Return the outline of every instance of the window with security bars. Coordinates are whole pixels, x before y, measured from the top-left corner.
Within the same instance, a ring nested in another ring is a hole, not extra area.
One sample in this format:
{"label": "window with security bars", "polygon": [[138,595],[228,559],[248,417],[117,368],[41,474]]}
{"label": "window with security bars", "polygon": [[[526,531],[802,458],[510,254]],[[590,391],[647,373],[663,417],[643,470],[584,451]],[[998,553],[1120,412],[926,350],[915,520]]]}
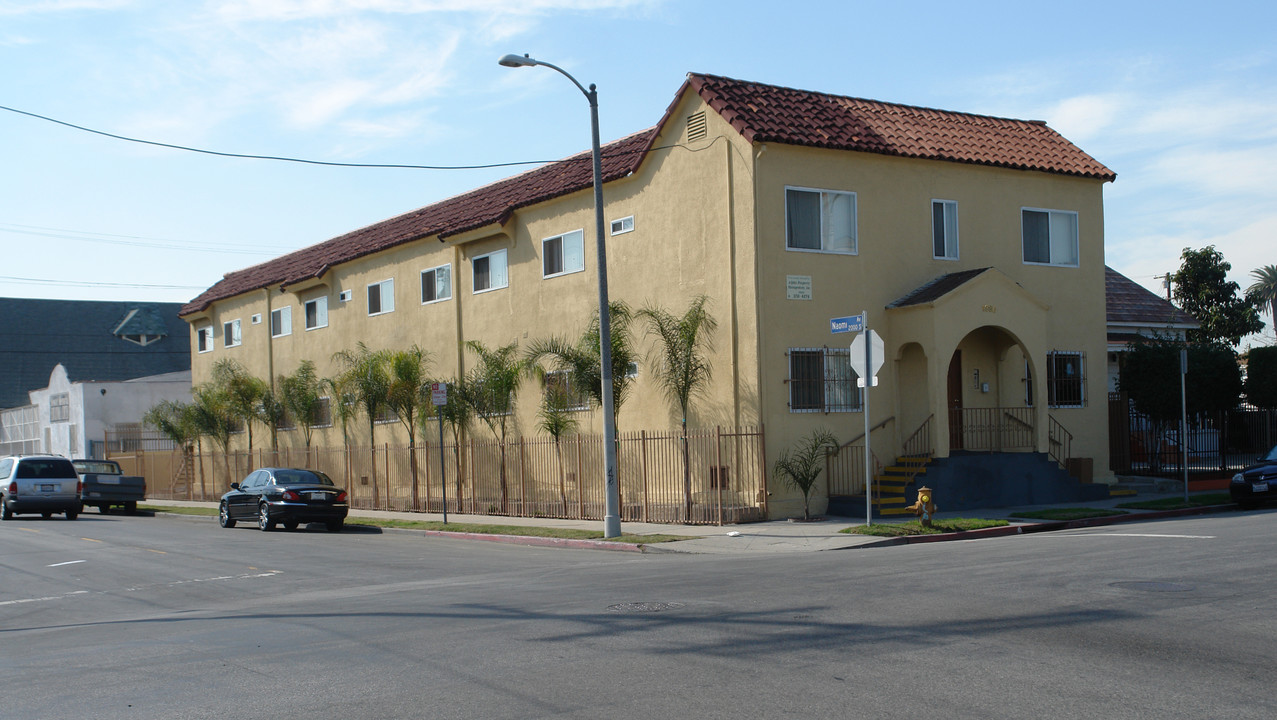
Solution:
{"label": "window with security bars", "polygon": [[1048,405],[1053,408],[1085,407],[1085,354],[1080,352],[1056,352],[1047,353],[1047,379]]}
{"label": "window with security bars", "polygon": [[850,412],[862,410],[861,391],[856,387],[858,375],[851,369],[849,349],[818,348],[792,348],[788,351],[789,361],[789,403],[791,412]]}
{"label": "window with security bars", "polygon": [[561,371],[545,373],[545,400],[548,405],[555,408],[572,411],[589,410],[591,406],[591,398],[588,392],[581,389],[574,384],[569,373]]}
{"label": "window with security bars", "polygon": [[49,403],[49,410],[50,422],[68,422],[70,418],[70,402],[68,393],[58,393],[50,396]]}

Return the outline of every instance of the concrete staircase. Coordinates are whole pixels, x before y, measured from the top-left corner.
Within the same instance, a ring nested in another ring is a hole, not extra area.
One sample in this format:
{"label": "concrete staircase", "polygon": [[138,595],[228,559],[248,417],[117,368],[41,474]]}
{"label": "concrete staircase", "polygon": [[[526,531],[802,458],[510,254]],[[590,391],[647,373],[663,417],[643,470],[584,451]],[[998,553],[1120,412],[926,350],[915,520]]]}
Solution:
{"label": "concrete staircase", "polygon": [[879,516],[892,516],[913,515],[913,511],[906,508],[913,503],[907,496],[906,490],[911,484],[915,487],[925,483],[914,482],[917,477],[926,473],[928,463],[932,460],[929,455],[897,457],[895,464],[883,468],[881,473],[875,476],[874,486],[875,494],[873,502]]}

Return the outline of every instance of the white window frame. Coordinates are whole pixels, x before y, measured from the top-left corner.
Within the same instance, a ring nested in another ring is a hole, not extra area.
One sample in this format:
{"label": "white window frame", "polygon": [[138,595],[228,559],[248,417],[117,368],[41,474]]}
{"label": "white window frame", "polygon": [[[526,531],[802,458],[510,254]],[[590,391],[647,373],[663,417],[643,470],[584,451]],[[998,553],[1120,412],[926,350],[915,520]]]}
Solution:
{"label": "white window frame", "polygon": [[612,220],[610,224],[610,234],[614,236],[631,232],[634,230],[634,217],[633,215],[622,218]]}
{"label": "white window frame", "polygon": [[[938,199],[933,199],[931,206],[932,228],[931,243],[933,255],[933,259],[959,261],[959,230],[958,207],[957,201]],[[938,205],[941,209],[941,217],[939,227],[936,221],[936,209]],[[936,245],[938,239],[943,244],[942,253],[936,253]]]}
{"label": "white window frame", "polygon": [[[394,312],[395,307],[394,298],[394,278],[389,278],[381,281],[370,283],[366,286],[367,315],[370,317],[384,315]],[[379,309],[373,313],[371,306],[371,292],[374,287],[378,287],[378,301]]]}
{"label": "white window frame", "polygon": [[213,351],[215,344],[215,338],[212,324],[196,328],[197,340],[196,346],[198,354],[208,353]]}
{"label": "white window frame", "polygon": [[[578,229],[555,236],[542,239],[542,262],[543,278],[552,278],[584,271],[584,238],[583,229]],[[551,254],[550,245],[557,242],[559,249],[558,257],[560,261],[560,269],[553,272],[548,272],[547,263]],[[575,253],[569,252],[575,249]]]}
{"label": "white window frame", "polygon": [[[863,411],[863,389],[857,387],[857,375],[850,365],[850,350],[846,348],[812,347],[794,347],[787,350],[788,372],[786,382],[789,386],[788,406],[791,413],[810,413],[859,412]],[[820,379],[795,376],[795,360],[800,355],[807,357],[818,354],[820,358]],[[819,397],[819,406],[814,401],[813,389]]]}
{"label": "white window frame", "polygon": [[[1027,265],[1063,267],[1078,267],[1080,260],[1080,234],[1078,212],[1074,211],[1027,207],[1021,207],[1022,262]],[[1024,230],[1027,213],[1043,213],[1047,215],[1048,232],[1047,243],[1047,252],[1049,259],[1045,261],[1027,259],[1027,239]],[[1056,247],[1071,244],[1072,258],[1062,257],[1056,261]],[[1072,236],[1070,244],[1069,238],[1056,238],[1057,232],[1064,232],[1063,223],[1068,223]]]}
{"label": "white window frame", "polygon": [[[421,304],[425,305],[450,300],[452,295],[451,263],[421,270]],[[425,291],[427,280],[427,275],[434,275],[431,281],[433,284],[435,297],[431,299],[425,298]],[[443,271],[444,282],[446,285],[445,294],[439,294],[440,277],[440,271]]]}
{"label": "white window frame", "polygon": [[71,407],[70,398],[69,393],[57,393],[49,396],[49,418],[51,423],[70,422]]}
{"label": "white window frame", "polygon": [[[491,252],[476,256],[472,260],[472,288],[473,294],[480,294],[509,287],[509,270],[507,250],[501,249]],[[478,288],[478,276],[477,267],[479,260],[488,259],[488,269],[489,285],[483,288]],[[502,271],[499,277],[493,271],[493,257],[501,257]],[[500,284],[496,284],[499,279]]]}
{"label": "white window frame", "polygon": [[[272,338],[276,338],[291,335],[292,330],[291,319],[291,305],[278,308],[272,310],[270,316],[270,329]],[[276,327],[277,323],[277,316],[279,328],[277,332]]]}
{"label": "white window frame", "polygon": [[560,385],[566,405],[561,409],[567,411],[586,411],[591,409],[592,398],[587,391],[583,391],[573,386],[571,374],[566,371],[552,371],[545,374],[545,385],[543,393],[547,397],[554,392],[554,385]]}
{"label": "white window frame", "polygon": [[[303,303],[303,321],[306,331],[314,330],[328,327],[328,298],[326,295],[314,298]],[[310,315],[308,309],[311,305],[315,305],[315,324],[311,325],[309,321]]]}
{"label": "white window frame", "polygon": [[223,346],[226,348],[236,347],[242,345],[242,327],[241,320],[237,318],[233,320],[224,322],[222,334],[223,340]]}
{"label": "white window frame", "polygon": [[[858,201],[856,192],[794,186],[786,186],[784,198],[785,218],[785,246],[787,251],[850,255],[858,255]],[[820,211],[820,248],[794,247],[792,235],[790,197],[790,193],[806,193],[817,194]],[[838,198],[846,198],[850,203],[850,219],[851,245],[850,249],[836,248],[829,244],[829,236],[833,231],[827,207]]]}
{"label": "white window frame", "polygon": [[262,323],[262,314],[259,313],[251,315],[250,320],[251,324],[256,325]]}
{"label": "white window frame", "polygon": [[343,303],[351,301],[353,296],[353,292],[350,288],[339,292],[339,301]]}

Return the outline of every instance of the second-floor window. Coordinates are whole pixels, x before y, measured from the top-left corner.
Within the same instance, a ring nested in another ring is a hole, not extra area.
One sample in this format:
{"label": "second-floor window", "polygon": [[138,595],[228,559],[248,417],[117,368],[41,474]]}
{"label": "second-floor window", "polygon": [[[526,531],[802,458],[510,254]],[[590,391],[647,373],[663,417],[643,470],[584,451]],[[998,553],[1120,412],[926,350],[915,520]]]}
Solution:
{"label": "second-floor window", "polygon": [[1076,212],[1024,208],[1022,214],[1023,262],[1031,264],[1043,264],[1076,267],[1079,263],[1078,234],[1078,216]]}
{"label": "second-floor window", "polygon": [[241,320],[237,319],[223,323],[223,342],[225,348],[234,347],[240,345],[242,341]]}
{"label": "second-floor window", "polygon": [[368,316],[377,315],[393,312],[394,308],[394,278],[367,285]]}
{"label": "second-floor window", "polygon": [[944,200],[932,200],[932,221],[933,257],[937,259],[958,260],[958,225],[957,202]]}
{"label": "second-floor window", "polygon": [[443,265],[431,269],[423,270],[421,274],[421,300],[422,304],[444,300],[451,297],[450,265]]}
{"label": "second-floor window", "polygon": [[271,337],[277,337],[286,336],[291,334],[291,305],[271,310]]}
{"label": "second-floor window", "polygon": [[849,192],[792,188],[786,188],[786,241],[788,249],[855,254],[857,250],[856,223],[856,194]]}
{"label": "second-floor window", "polygon": [[503,249],[492,253],[475,257],[473,261],[473,292],[477,293],[507,287],[508,283],[507,260],[507,251]]}
{"label": "second-floor window", "polygon": [[305,324],[305,330],[311,330],[328,326],[328,300],[327,296],[322,296],[309,301],[304,304]]}
{"label": "second-floor window", "polygon": [[214,330],[212,326],[205,326],[197,329],[197,351],[201,353],[211,352],[214,348]]}
{"label": "second-floor window", "polygon": [[543,276],[547,278],[564,274],[582,271],[584,266],[583,231],[578,230],[543,240]]}

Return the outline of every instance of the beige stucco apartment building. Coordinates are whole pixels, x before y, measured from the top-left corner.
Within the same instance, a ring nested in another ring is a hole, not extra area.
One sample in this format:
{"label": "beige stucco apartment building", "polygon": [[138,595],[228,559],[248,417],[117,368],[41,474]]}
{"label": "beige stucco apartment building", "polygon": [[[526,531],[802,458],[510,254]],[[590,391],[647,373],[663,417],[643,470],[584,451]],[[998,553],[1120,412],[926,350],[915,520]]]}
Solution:
{"label": "beige stucco apartment building", "polygon": [[[1115,174],[1041,122],[1013,120],[855,99],[691,73],[656,127],[603,147],[610,296],[636,307],[654,303],[679,314],[695,296],[706,295],[719,326],[714,338],[712,387],[691,411],[692,427],[764,425],[767,459],[819,427],[847,443],[863,433],[862,400],[849,367],[849,334],[831,334],[830,319],[863,312],[885,343],[885,361],[870,397],[873,454],[884,467],[909,449],[943,459],[962,451],[1056,455],[1087,459],[1098,475],[1108,469],[1103,187]],[[331,356],[362,341],[374,349],[419,346],[430,351],[439,378],[465,373],[475,361],[461,345],[471,339],[493,346],[551,336],[577,338],[598,305],[588,152],[417,210],[231,274],[183,307],[192,329],[193,382],[205,382],[216,359],[233,358],[264,379],[292,372],[304,358],[315,361],[323,374],[337,373]],[[680,419],[648,369],[639,365],[636,390],[619,412],[621,430],[669,430]],[[534,436],[538,389],[528,382],[514,417],[518,433]],[[798,497],[771,481],[771,515],[793,515]],[[331,427],[318,434],[318,443],[341,444],[341,430]],[[583,414],[583,433],[601,428],[598,410]],[[382,439],[403,431],[388,425]]]}

